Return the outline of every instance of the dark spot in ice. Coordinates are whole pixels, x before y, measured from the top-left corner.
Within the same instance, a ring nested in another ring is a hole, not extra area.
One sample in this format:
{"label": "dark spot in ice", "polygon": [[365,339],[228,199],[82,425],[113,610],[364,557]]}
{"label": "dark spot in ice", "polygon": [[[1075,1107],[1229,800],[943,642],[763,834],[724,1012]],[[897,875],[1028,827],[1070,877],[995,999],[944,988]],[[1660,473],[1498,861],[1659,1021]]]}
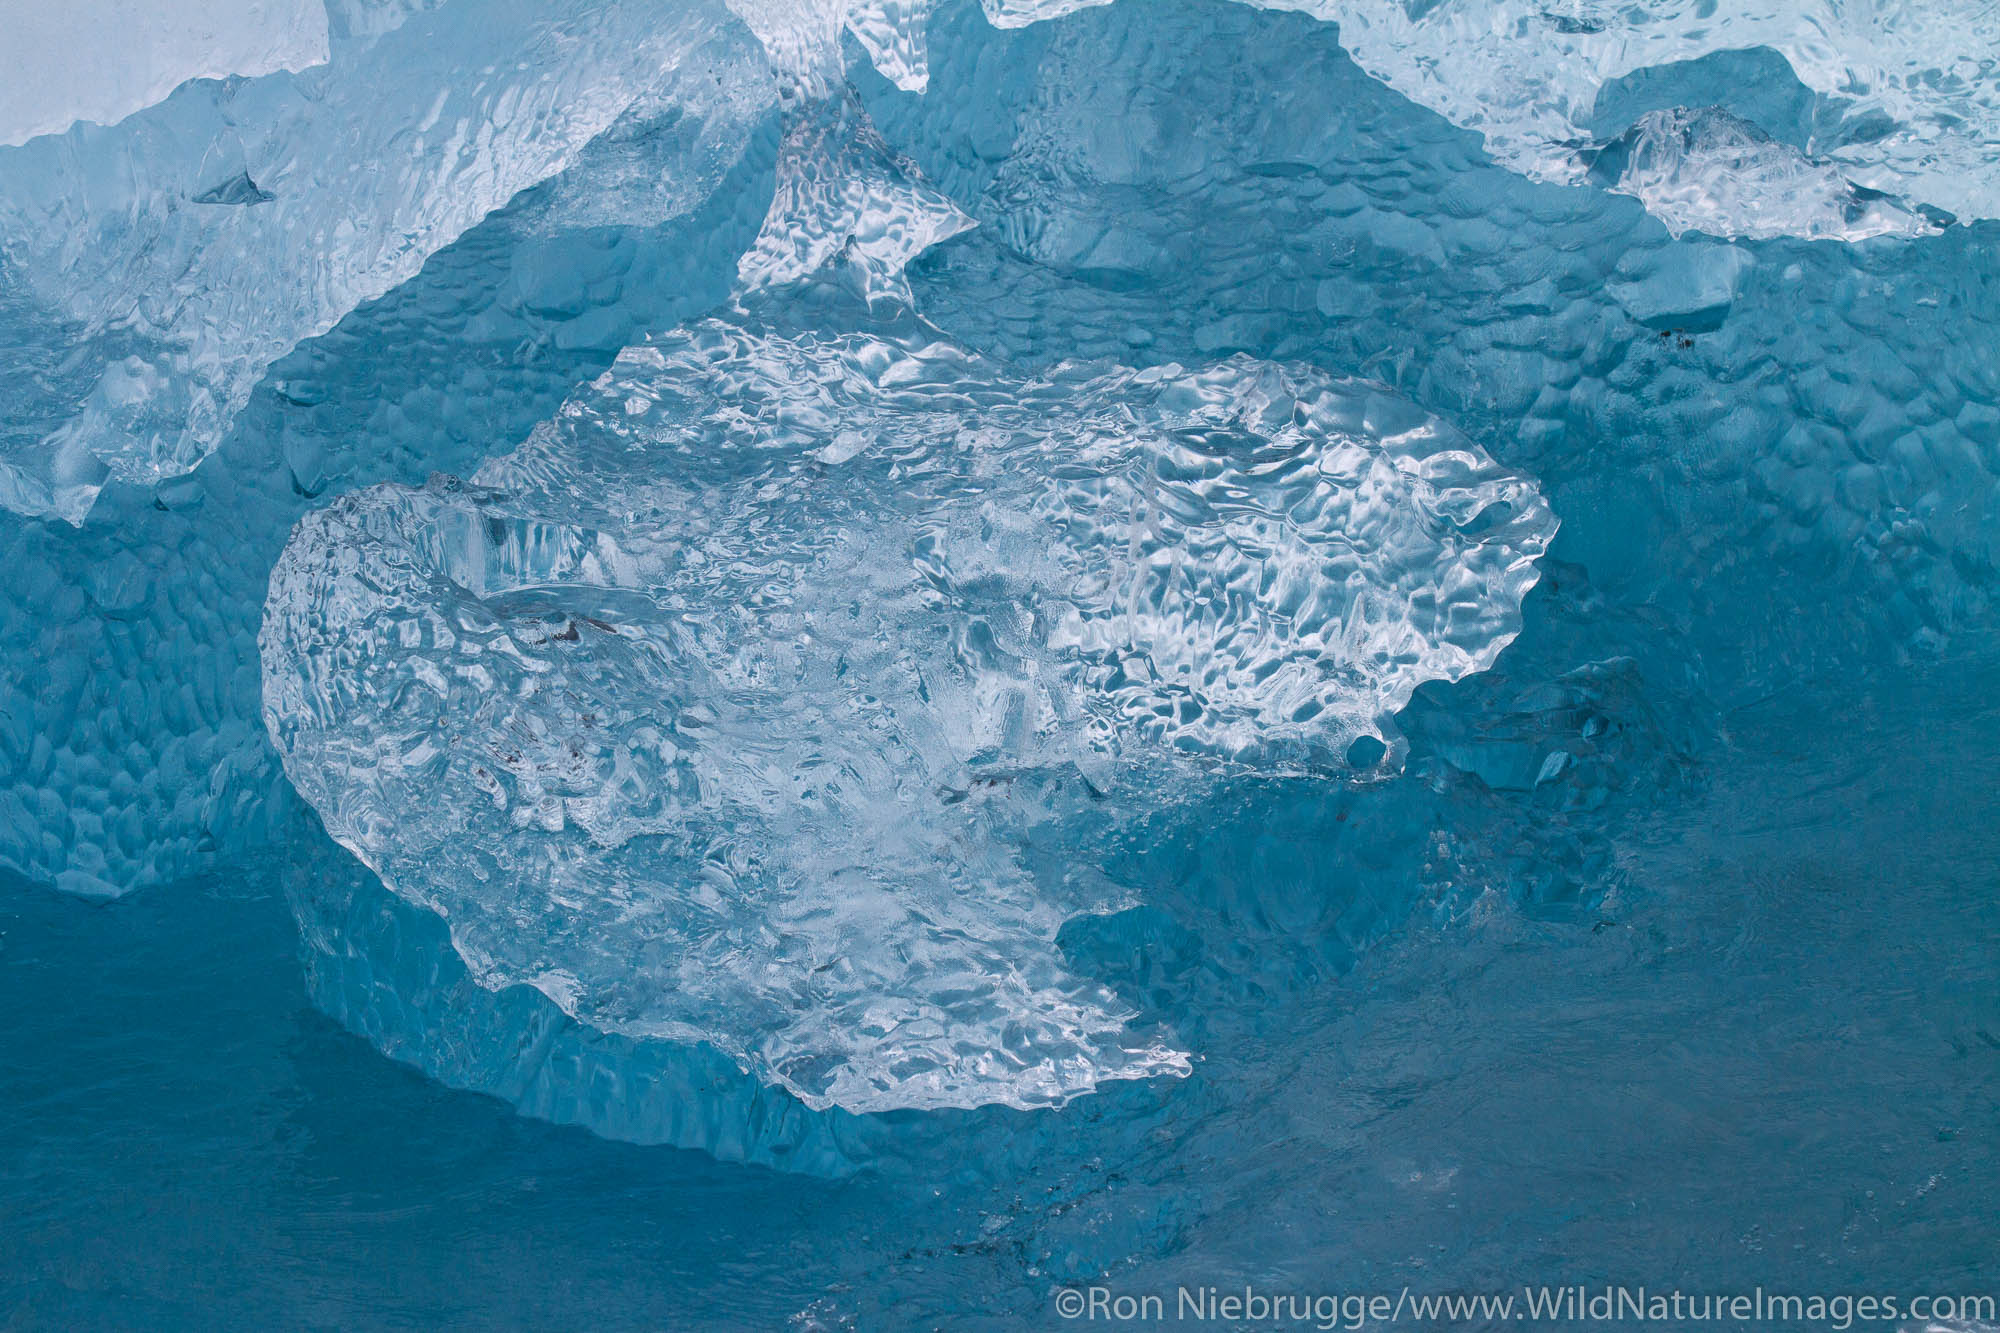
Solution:
{"label": "dark spot in ice", "polygon": [[1153,280],[1146,272],[1132,268],[1116,266],[1082,266],[1070,270],[1070,277],[1098,289],[1115,293],[1127,293],[1145,289],[1152,285]]}
{"label": "dark spot in ice", "polygon": [[1349,765],[1358,768],[1372,768],[1381,761],[1386,754],[1386,746],[1382,740],[1372,735],[1363,735],[1355,739],[1348,748],[1346,756]]}
{"label": "dark spot in ice", "polygon": [[245,171],[193,197],[191,202],[206,205],[252,206],[274,200],[276,195],[259,187]]}
{"label": "dark spot in ice", "polygon": [[1307,162],[1282,160],[1249,163],[1242,170],[1249,175],[1285,179],[1303,177],[1314,173],[1316,169],[1314,165]]}
{"label": "dark spot in ice", "polygon": [[1544,11],[1543,16],[1558,32],[1573,35],[1588,35],[1604,32],[1604,25],[1599,21],[1557,14]]}

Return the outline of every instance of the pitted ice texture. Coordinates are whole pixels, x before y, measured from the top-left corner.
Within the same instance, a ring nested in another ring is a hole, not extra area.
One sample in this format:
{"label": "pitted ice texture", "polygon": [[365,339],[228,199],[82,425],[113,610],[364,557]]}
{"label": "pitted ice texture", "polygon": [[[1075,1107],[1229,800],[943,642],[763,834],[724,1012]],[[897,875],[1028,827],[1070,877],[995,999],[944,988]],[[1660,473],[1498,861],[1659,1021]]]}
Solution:
{"label": "pitted ice texture", "polygon": [[1235,770],[1336,766],[1422,683],[1483,669],[1511,638],[1555,520],[1532,483],[1503,471],[1461,435],[1375,386],[1240,356],[1203,369],[1066,366],[1030,380],[956,347],[915,317],[848,312],[844,332],[803,332],[739,310],[636,346],[516,452],[460,482],[363,490],[303,519],[273,575],[262,641],[266,719],[293,784],[393,891],[440,914],[482,985],[530,984],[600,1031],[712,1044],[810,1103],[858,1109],[1054,1103],[1103,1081],[1185,1068],[1168,1038],[1134,1033],[1116,996],[1068,970],[1055,937],[1066,919],[1121,904],[1079,864],[1039,853],[1084,826]]}

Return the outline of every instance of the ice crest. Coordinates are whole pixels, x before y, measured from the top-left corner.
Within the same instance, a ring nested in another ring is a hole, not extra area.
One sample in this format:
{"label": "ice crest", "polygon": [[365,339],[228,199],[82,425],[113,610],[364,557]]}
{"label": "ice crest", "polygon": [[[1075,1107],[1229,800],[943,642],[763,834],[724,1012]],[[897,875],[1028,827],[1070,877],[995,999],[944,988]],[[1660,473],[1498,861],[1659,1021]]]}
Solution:
{"label": "ice crest", "polygon": [[877,71],[904,91],[922,93],[928,86],[927,26],[932,0],[855,0],[847,20],[847,29],[865,49]]}
{"label": "ice crest", "polygon": [[839,39],[852,0],[727,0],[730,9],[760,42],[775,72],[807,96],[823,96],[840,82]]}
{"label": "ice crest", "polygon": [[1113,0],[981,0],[982,9],[988,21],[996,28],[1017,28],[1064,17],[1072,13],[1109,3]]}
{"label": "ice crest", "polygon": [[761,42],[774,68],[809,96],[824,96],[842,83],[840,36],[843,31],[854,37],[882,75],[906,91],[923,92],[928,80],[926,29],[932,0],[727,0],[731,8]]}
{"label": "ice crest", "polygon": [[721,145],[739,147],[770,102],[768,82],[754,86],[754,104],[740,104],[746,84],[707,67],[746,45],[720,41],[733,24],[722,6],[489,1],[404,13],[389,31],[335,41],[329,63],[304,73],[192,84],[110,129],[87,126],[0,151],[0,304],[18,313],[7,329],[30,360],[47,352],[61,367],[54,376],[17,365],[0,380],[0,410],[15,424],[0,441],[0,505],[79,522],[109,478],[147,485],[191,469],[215,447],[267,366],[288,349],[415,274],[427,258],[523,189],[558,174],[638,107],[675,108]]}
{"label": "ice crest", "polygon": [[739,280],[749,289],[783,286],[809,278],[833,261],[843,260],[868,295],[909,303],[903,268],[923,250],[975,226],[973,220],[926,182],[913,162],[889,148],[851,94],[843,88],[823,98],[807,101],[791,110],[779,155],[773,200],[760,234],[738,263]]}
{"label": "ice crest", "polygon": [[[412,276],[427,258],[518,192],[563,172],[597,139],[673,113],[701,120],[721,153],[740,145],[777,90],[710,47],[741,20],[764,48],[756,65],[795,99],[782,222],[745,261],[746,284],[793,282],[851,247],[875,289],[897,295],[901,260],[967,224],[846,108],[841,42],[849,34],[887,78],[908,91],[927,87],[929,0],[702,0],[664,12],[636,0],[542,5],[516,0],[339,0],[339,4],[251,6],[232,43],[206,43],[200,23],[144,29],[161,71],[120,83],[122,96],[149,98],[188,74],[237,72],[219,81],[197,79],[109,128],[86,124],[0,150],[0,303],[9,311],[8,371],[0,387],[0,506],[79,522],[109,479],[148,485],[188,471],[213,449],[275,357]],[[1692,0],[1644,6],[1478,0],[1426,5],[1329,0],[1261,0],[1333,21],[1358,64],[1405,96],[1482,135],[1496,158],[1540,180],[1584,180],[1599,96],[1616,80],[1725,52],[1764,50],[1783,58],[1835,127],[1797,156],[1710,117],[1673,129],[1658,115],[1639,126],[1625,185],[1672,226],[1740,237],[1917,235],[1932,224],[1894,199],[1974,218],[2000,213],[2000,87],[1987,52],[2000,43],[1996,12],[1889,0],[1715,6]],[[68,104],[61,72],[24,84],[39,127],[128,111]],[[1011,28],[1088,7],[1080,0],[982,0],[989,22]],[[639,206],[688,207],[677,182],[653,201],[626,190]],[[851,188],[870,173],[905,188]]]}
{"label": "ice crest", "polygon": [[439,914],[481,985],[530,984],[598,1031],[713,1045],[810,1103],[858,1109],[1056,1103],[1099,1082],[1184,1068],[1168,1041],[1127,1030],[1125,1005],[1066,965],[1056,934],[1074,916],[1124,905],[1058,849],[1084,826],[1246,766],[1334,767],[1421,683],[1481,669],[1509,639],[1555,520],[1531,483],[1501,470],[1467,440],[1376,387],[1240,357],[1204,369],[1071,366],[1026,379],[955,346],[906,311],[877,317],[842,305],[843,332],[815,332],[741,310],[636,346],[520,448],[462,483],[367,489],[303,519],[273,573],[262,640],[266,721],[293,784],[394,892]]}
{"label": "ice crest", "polygon": [[1970,217],[2000,217],[2000,176],[1993,147],[2000,142],[2000,68],[1990,56],[2000,45],[2000,10],[1990,5],[1934,4],[1924,0],[1762,0],[1717,6],[1710,0],[1668,0],[1640,5],[1593,0],[1451,0],[1444,3],[1382,3],[1378,0],[1252,0],[1269,8],[1302,11],[1339,25],[1341,43],[1363,69],[1415,102],[1480,135],[1495,158],[1539,180],[1577,182],[1584,172],[1577,150],[1593,140],[1586,127],[1601,89],[1622,76],[1716,53],[1765,47],[1783,56],[1804,86],[1842,109],[1850,123],[1879,122],[1875,130],[1829,149],[1827,157],[1855,183]]}
{"label": "ice crest", "polygon": [[0,146],[18,145],[41,135],[61,133],[80,121],[109,125],[159,100],[190,79],[260,76],[281,70],[302,70],[328,60],[329,11],[319,0],[211,0],[196,7],[169,0],[73,0],[61,6],[14,5],[7,12],[6,78],[0,81]]}
{"label": "ice crest", "polygon": [[[1640,5],[1591,0],[1408,0],[1243,0],[1258,8],[1302,12],[1339,26],[1341,43],[1361,68],[1412,101],[1481,136],[1496,159],[1536,180],[1573,184],[1585,180],[1593,111],[1605,86],[1634,73],[1732,51],[1769,48],[1853,131],[1819,150],[1832,170],[1863,187],[1971,217],[2000,217],[2000,68],[1988,53],[2000,48],[2000,11],[1991,6],[1937,5],[1917,0],[1768,0],[1717,7],[1711,0],[1668,0]],[[985,16],[997,28],[1016,28],[1063,17],[1111,0],[981,0]],[[1803,188],[1809,167],[1779,171],[1759,153],[1747,178],[1727,186],[1743,214],[1753,191],[1772,185],[1788,193]],[[1717,150],[1706,163],[1711,178],[1726,166],[1726,155]],[[1913,224],[1864,234],[1916,234],[1926,229]],[[1781,206],[1763,210],[1762,224],[1775,227]]]}
{"label": "ice crest", "polygon": [[778,287],[806,280],[837,261],[868,298],[910,303],[903,268],[920,252],[975,225],[953,202],[928,184],[913,161],[889,148],[870,121],[841,72],[840,32],[852,34],[886,77],[907,89],[921,90],[928,80],[925,42],[929,0],[729,0],[733,8],[759,40],[784,87],[786,119],[771,207],[759,236],[739,262],[739,278],[745,290]]}
{"label": "ice crest", "polygon": [[1646,114],[1595,159],[1592,175],[1613,181],[1611,188],[1639,199],[1677,238],[1692,229],[1723,238],[1766,239],[1782,236],[1853,241],[1884,235],[1916,236],[1938,231],[1937,224],[1880,193],[1858,187],[1835,168],[1773,139],[1754,125],[1721,108],[1673,108]]}
{"label": "ice crest", "polygon": [[359,38],[378,37],[399,28],[412,17],[438,7],[446,0],[326,0],[325,6],[328,28],[335,38],[352,37]]}

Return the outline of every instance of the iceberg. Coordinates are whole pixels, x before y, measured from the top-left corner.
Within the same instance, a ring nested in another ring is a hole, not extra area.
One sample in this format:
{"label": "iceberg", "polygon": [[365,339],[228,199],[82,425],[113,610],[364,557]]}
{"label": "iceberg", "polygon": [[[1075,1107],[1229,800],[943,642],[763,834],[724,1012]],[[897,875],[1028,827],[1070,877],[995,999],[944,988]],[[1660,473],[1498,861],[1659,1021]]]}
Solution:
{"label": "iceberg", "polygon": [[1451,428],[1368,384],[1239,357],[1202,369],[1066,365],[1027,379],[959,347],[903,309],[873,314],[839,290],[810,285],[802,309],[756,303],[637,345],[521,447],[461,481],[365,489],[303,518],[273,574],[261,641],[266,721],[289,777],[333,833],[397,894],[440,915],[479,985],[532,985],[579,1022],[626,1037],[712,1045],[808,1104],[859,1110],[1059,1102],[1100,1082],[1185,1069],[1166,1038],[1127,1031],[1125,1005],[1065,965],[1055,939],[1066,920],[1123,905],[1095,876],[1031,850],[1110,809],[1241,771],[1340,771],[1358,738],[1394,738],[1387,719],[1420,683],[1480,671],[1511,638],[1555,521],[1532,483],[1500,468]]}
{"label": "iceberg", "polygon": [[[284,859],[311,1002],[385,1054],[540,1118],[818,1176],[914,1165],[896,1189],[997,1176],[1054,1145],[1062,1175],[1107,1192],[1132,1162],[1207,1159],[1177,1131],[1221,1106],[1209,1140],[1243,1140],[1348,1075],[1292,1096],[1296,1033],[1397,967],[1331,986],[1384,938],[1539,918],[1528,934],[1623,947],[1656,857],[1710,807],[1688,800],[1747,754],[1741,706],[1772,698],[1844,725],[1942,645],[1990,639],[2000,537],[2000,389],[1991,223],[1944,227],[1920,186],[1855,165],[1895,141],[1868,89],[1794,90],[1772,46],[1693,69],[1645,62],[1713,45],[1688,15],[1355,6],[1339,30],[1304,13],[1168,0],[1028,23],[1047,7],[894,0],[533,11],[480,0],[335,0],[318,65],[190,83],[156,106],[7,149],[2,206],[0,546],[0,875],[130,901],[70,918],[206,925],[189,896],[260,891],[262,865]],[[1455,127],[1348,58],[1403,20],[1426,33],[1483,12],[1513,26],[1444,50],[1477,83],[1480,56],[1675,21],[1681,38],[1587,67],[1556,119]],[[1206,1202],[1118,1197],[1140,1229],[1051,1193],[1045,1223],[967,1234],[1039,1268],[1175,1245]],[[182,994],[187,949],[157,948],[159,995]],[[1754,61],[1774,76],[1769,97],[1712,77]],[[289,926],[262,900],[261,956]],[[325,1106],[374,1106],[333,1075]]]}

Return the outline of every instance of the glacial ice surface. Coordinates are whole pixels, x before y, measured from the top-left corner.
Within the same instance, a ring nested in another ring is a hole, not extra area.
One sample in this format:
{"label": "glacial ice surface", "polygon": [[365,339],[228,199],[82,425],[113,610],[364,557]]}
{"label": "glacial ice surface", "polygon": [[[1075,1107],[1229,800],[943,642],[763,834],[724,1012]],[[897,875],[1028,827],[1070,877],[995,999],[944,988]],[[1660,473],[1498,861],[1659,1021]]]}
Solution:
{"label": "glacial ice surface", "polygon": [[871,1121],[839,1110],[807,1108],[786,1089],[763,1082],[711,1045],[681,1044],[608,1034],[572,1018],[532,986],[489,989],[475,980],[438,915],[389,892],[375,875],[340,848],[323,840],[293,848],[281,875],[299,935],[306,988],[315,1006],[389,1056],[448,1086],[501,1097],[527,1115],[558,1123],[575,1123],[620,1141],[695,1149],[725,1161],[749,1161],[816,1176],[846,1176],[871,1155]]}
{"label": "glacial ice surface", "polygon": [[[607,1322],[684,1319],[697,1295],[720,1323],[928,1324],[1045,1319],[1051,1281],[1254,1280],[1339,1197],[1352,1220],[1306,1262],[1454,1287],[1537,1262],[1507,1220],[1538,1207],[1612,1268],[1668,1271],[1706,1233],[1730,1280],[1815,1284],[1829,1251],[1918,1291],[1973,1284],[1991,1269],[1975,1124],[1991,1107],[1993,855],[1980,818],[2000,552],[2000,223],[1946,225],[1907,137],[1934,108],[1984,97],[1980,8],[1911,14],[1936,52],[1907,122],[1875,106],[1883,87],[1808,74],[1817,6],[1762,11],[1772,45],[1723,49],[1760,10],[1365,4],[1335,24],[1212,0],[1145,0],[999,29],[974,0],[734,3],[699,47],[543,179],[270,366],[193,476],[107,486],[80,526],[0,512],[0,944],[22,1024],[0,1111],[29,1165],[8,1194],[29,1322],[246,1323],[434,1302],[503,1326],[560,1319],[595,1289]],[[0,289],[0,372],[33,387],[4,444],[38,445],[158,330],[75,318],[20,284]],[[856,1183],[837,1189],[546,1131],[392,1069],[305,1014],[265,855],[277,842],[314,1004],[387,1055],[537,1117]],[[360,52],[442,31],[469,0],[336,0],[327,80]],[[179,200],[186,212],[271,214],[284,183],[232,161]],[[1472,129],[1488,56],[1574,95],[1545,123],[1500,102]],[[1439,59],[1395,92],[1370,32],[1408,19]],[[1979,191],[1978,117],[1932,122],[1952,189]],[[1718,1211],[1709,1184],[1818,1143],[1757,1200]],[[364,859],[292,817],[278,750],[324,822]],[[1452,454],[1485,508],[1450,504],[1428,466]],[[1897,64],[1836,23],[1823,34],[1834,60]],[[1680,35],[1631,61],[1603,43],[1652,23]],[[1616,1187],[1639,1171],[1671,1187],[1644,1219]],[[90,907],[13,882],[14,873],[86,894],[151,890]],[[1767,1131],[1724,1152],[1702,1130],[1720,1115]],[[511,134],[507,97],[468,113],[469,134]],[[302,515],[262,646],[267,578]],[[1618,55],[1536,74],[1547,49]],[[1867,1071],[1861,1084],[1817,1078],[1827,1055]],[[1345,509],[1293,502],[1331,475]]]}
{"label": "glacial ice surface", "polygon": [[9,365],[0,381],[0,507],[79,522],[107,479],[147,484],[188,472],[213,450],[269,365],[302,339],[325,332],[350,310],[415,275],[426,259],[522,190],[563,172],[602,134],[683,114],[709,136],[717,167],[682,178],[667,205],[684,211],[714,185],[773,96],[757,55],[720,5],[489,0],[400,15],[397,26],[335,41],[328,64],[251,79],[197,80],[110,128],[86,124],[0,151],[0,308],[7,312]]}
{"label": "glacial ice surface", "polygon": [[[80,526],[0,513],[0,560],[10,571],[0,613],[0,869],[91,896],[113,896],[172,882],[266,844],[285,805],[282,774],[261,722],[256,638],[270,568],[300,512],[338,492],[385,479],[419,481],[436,469],[468,470],[503,441],[517,441],[646,329],[671,326],[723,300],[768,203],[775,116],[729,147],[726,187],[710,190],[718,130],[687,109],[621,119],[557,176],[526,192],[428,260],[420,273],[276,361],[205,467],[156,487],[112,485]],[[26,356],[5,368],[40,375],[89,370],[88,359],[0,315],[0,339],[21,338]],[[754,38],[738,28],[712,76],[756,56]]]}
{"label": "glacial ice surface", "polygon": [[[741,21],[781,80],[818,98],[838,84],[841,34],[848,33],[898,88],[928,86],[930,0],[733,0],[733,4],[521,6],[510,0],[444,5],[344,0],[329,7],[251,6],[240,59],[212,58],[263,77],[196,80],[109,128],[86,124],[0,151],[0,305],[19,337],[0,396],[10,423],[0,442],[0,507],[78,521],[108,478],[145,484],[184,473],[211,453],[262,372],[283,352],[414,273],[425,258],[520,190],[553,175],[620,120],[652,120],[685,108],[713,128],[721,155],[767,107],[775,88],[710,41]],[[1354,59],[1401,94],[1480,134],[1497,158],[1539,180],[1582,182],[1604,151],[1626,163],[1616,182],[1673,227],[1731,237],[1916,235],[1937,225],[1919,205],[1982,218],[2000,207],[1994,148],[2000,141],[1999,22],[1990,6],[1812,2],[1715,7],[1689,0],[1634,7],[1578,0],[1551,7],[1487,0],[1423,6],[1327,0],[1267,0],[1333,22]],[[1635,76],[1746,49],[1774,52],[1821,107],[1813,140],[1791,155],[1768,132],[1712,109],[1658,108],[1603,144],[1592,129],[1605,89]],[[1086,8],[1078,0],[983,0],[991,23],[1016,26]],[[714,178],[675,182],[681,209]],[[195,41],[200,27],[167,25],[163,36]]]}
{"label": "glacial ice surface", "polygon": [[[41,135],[62,132],[80,120],[107,125],[160,100],[189,79],[261,76],[280,70],[300,70],[327,60],[330,14],[320,0],[212,0],[195,7],[172,0],[72,0],[62,6],[12,5],[4,13],[8,45],[7,77],[0,80],[0,146],[19,144]],[[373,0],[347,0],[355,9],[372,5]]]}
{"label": "glacial ice surface", "polygon": [[1065,365],[1028,379],[957,347],[905,311],[875,318],[823,291],[842,311],[835,333],[750,308],[637,345],[521,448],[460,481],[366,489],[304,518],[273,574],[263,639],[266,719],[290,777],[337,837],[403,896],[442,915],[475,978],[491,989],[524,982],[599,1031],[714,1045],[812,1104],[862,1109],[1055,1103],[1100,1081],[1183,1067],[1168,1038],[1127,1031],[1124,1005],[1065,966],[1055,935],[1071,917],[1123,905],[1097,875],[1030,852],[1103,801],[1154,800],[1246,768],[1334,769],[1423,683],[1481,670],[1511,638],[1555,520],[1532,483],[1503,470],[1452,429],[1371,385],[1239,356],[1203,369]]}
{"label": "glacial ice surface", "polygon": [[[1768,105],[1712,77],[1721,65],[1642,66],[1600,83],[1561,159],[1613,189],[1553,189],[1494,166],[1477,141],[1358,71],[1343,49],[1360,29],[1234,6],[1126,6],[1000,31],[968,4],[756,5],[705,9],[713,34],[565,159],[567,165],[326,335],[259,370],[285,329],[239,368],[262,385],[213,464],[178,486],[115,488],[82,528],[0,517],[0,546],[16,576],[0,607],[7,656],[0,707],[0,866],[86,893],[114,894],[238,856],[271,811],[275,759],[261,731],[255,631],[268,567],[297,513],[353,487],[460,469],[521,434],[632,337],[710,307],[731,274],[752,291],[844,266],[875,302],[915,301],[957,341],[1014,362],[974,361],[1011,395],[1067,355],[1159,368],[1313,361],[1325,376],[1370,374],[1546,482],[1566,525],[1537,597],[1547,631],[1467,682],[1455,706],[1383,679],[1374,732],[1403,697],[1411,804],[1375,830],[1397,848],[1378,913],[1409,895],[1459,902],[1486,886],[1549,900],[1599,893],[1614,871],[1596,810],[1646,800],[1687,762],[1680,721],[1832,669],[1859,639],[1921,653],[1988,616],[1996,496],[1990,228],[1937,226],[1920,207],[1853,183],[1888,121],[1779,78]],[[906,865],[943,843],[944,877],[992,874],[1003,943],[1030,971],[1001,1001],[1049,1005],[1049,1051],[1075,1049],[1076,1067],[993,1066],[1025,1105],[1199,1042],[1100,987],[1124,934],[1206,922],[1243,954],[1244,920],[1285,920],[1326,905],[1236,873],[1203,838],[1163,833],[1157,858],[1196,868],[1218,898],[1164,910],[1173,875],[1065,879],[1054,864],[1104,858],[1086,820],[1123,821],[1122,842],[1156,826],[1124,819],[1151,774],[1179,794],[1233,771],[1319,772],[1369,729],[1341,694],[1312,725],[1204,697],[1187,719],[1155,698],[1060,751],[1034,754],[985,783],[1003,753],[950,758],[983,781],[941,786],[943,815],[908,832]],[[109,382],[160,345],[146,322],[74,320],[5,268],[0,320],[22,409],[7,416],[5,457],[101,466],[92,451],[39,454]],[[61,187],[95,199],[184,111],[335,79],[342,67],[445,32],[458,5],[355,2],[333,11],[334,64],[311,75],[196,85],[111,130],[85,126],[31,150],[100,154]],[[230,160],[193,190],[143,180],[113,203],[188,219],[273,216],[288,197],[276,178]],[[1353,947],[1346,923],[1258,939],[1256,966],[1201,957],[1251,997],[1297,956],[1317,966]],[[956,1104],[983,1074],[940,1066],[934,1078],[840,1093],[857,1105]],[[563,977],[553,948],[535,954],[533,979],[614,1034],[629,1014]],[[707,203],[727,172],[726,228],[669,246],[643,229]],[[819,1102],[850,1068],[771,1046]],[[388,990],[334,1009],[389,1048]],[[559,783],[554,791],[581,864],[612,855],[574,818]],[[407,1040],[399,1051],[473,1087],[495,1083]],[[860,99],[841,87],[842,25],[883,78],[851,64]],[[1351,810],[1301,776],[1289,790],[1306,808]],[[241,336],[248,304],[222,308],[204,338]],[[109,254],[88,229],[73,236],[79,274]],[[393,887],[415,901],[442,903],[403,862]],[[1447,852],[1395,840],[1430,820]],[[1246,830],[1278,817],[1248,796],[1236,804]],[[1794,94],[1815,104],[1794,123],[1770,112]],[[853,441],[815,444],[832,476]],[[902,264],[956,234],[904,282]],[[512,976],[469,950],[486,983]]]}
{"label": "glacial ice surface", "polygon": [[1591,178],[1611,182],[1610,189],[1634,196],[1677,237],[1694,229],[1721,237],[1768,239],[1784,236],[1855,241],[1883,235],[1918,236],[1938,230],[1937,222],[1882,193],[1858,187],[1828,163],[1816,161],[1721,107],[1674,108],[1648,112],[1592,159]]}
{"label": "glacial ice surface", "polygon": [[[1796,79],[1822,102],[1833,127],[1824,151],[1856,184],[1970,217],[2000,217],[2000,57],[2000,9],[1973,0],[1935,5],[1924,0],[1763,0],[1718,6],[1710,0],[1555,0],[1244,0],[1260,8],[1301,12],[1338,25],[1342,44],[1362,68],[1407,98],[1482,136],[1493,157],[1539,181],[1576,183],[1584,179],[1595,138],[1588,128],[1602,93],[1621,79],[1722,53],[1766,49],[1781,56]],[[1061,17],[1111,0],[982,0],[989,21],[1013,28]],[[1705,210],[1711,222],[1732,220],[1728,190]],[[1740,235],[1770,225],[1770,213],[1752,210]]]}
{"label": "glacial ice surface", "polygon": [[[1709,0],[1554,0],[1447,0],[1431,3],[1372,0],[1259,0],[1274,9],[1296,9],[1339,24],[1341,42],[1361,67],[1413,101],[1481,134],[1494,157],[1540,181],[1573,182],[1582,177],[1591,114],[1604,87],[1635,72],[1687,62],[1719,52],[1767,48],[1782,56],[1801,83],[1837,111],[1842,126],[1825,153],[1858,184],[1970,217],[2000,217],[2000,8],[1974,0],[1760,0],[1718,5]],[[1025,0],[1035,8],[1074,7],[1075,0]],[[1024,0],[988,0],[1021,8]]]}

